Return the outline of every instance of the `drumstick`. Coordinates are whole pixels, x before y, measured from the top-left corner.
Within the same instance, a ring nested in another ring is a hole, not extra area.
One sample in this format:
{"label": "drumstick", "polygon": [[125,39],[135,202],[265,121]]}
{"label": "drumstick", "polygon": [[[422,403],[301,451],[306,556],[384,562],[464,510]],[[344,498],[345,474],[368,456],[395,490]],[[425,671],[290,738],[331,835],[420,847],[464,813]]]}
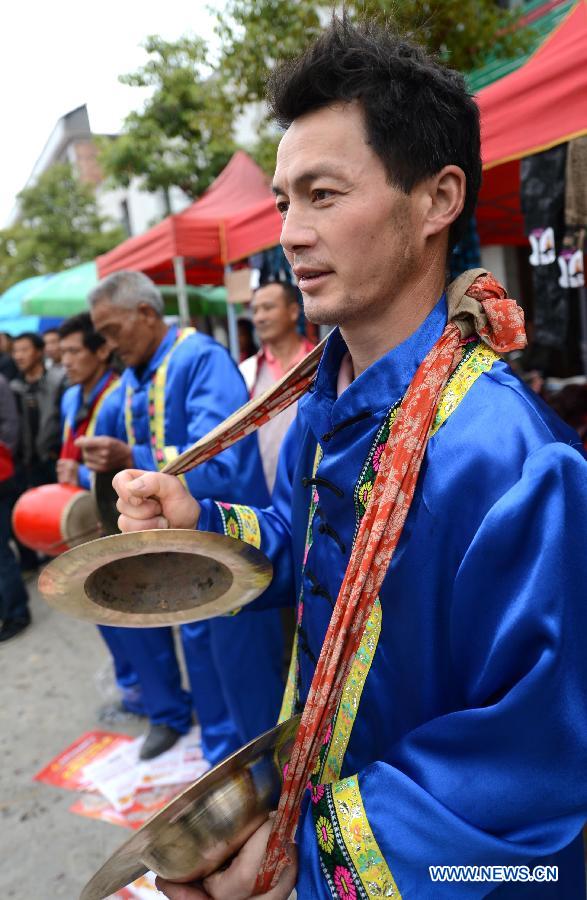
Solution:
{"label": "drumstick", "polygon": [[93,535],[100,533],[102,527],[98,524],[90,529],[72,536],[63,539],[53,543],[43,548],[43,552],[48,551],[56,550],[60,547],[67,547],[75,542],[81,543],[88,539]]}
{"label": "drumstick", "polygon": [[299,363],[264,393],[244,405],[232,415],[189,448],[161,469],[162,473],[177,475],[184,474],[255,431],[262,425],[296,401],[306,392],[314,380],[318,366],[327,338],[325,338]]}

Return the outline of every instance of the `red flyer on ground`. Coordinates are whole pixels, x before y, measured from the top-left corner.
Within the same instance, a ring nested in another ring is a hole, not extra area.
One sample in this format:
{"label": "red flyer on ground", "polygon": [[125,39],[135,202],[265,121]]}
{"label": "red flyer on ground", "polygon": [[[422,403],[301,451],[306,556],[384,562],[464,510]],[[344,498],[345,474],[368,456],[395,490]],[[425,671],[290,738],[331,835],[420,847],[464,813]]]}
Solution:
{"label": "red flyer on ground", "polygon": [[94,793],[83,793],[69,809],[70,812],[90,818],[129,828],[130,824],[123,814],[114,809],[107,799],[103,797],[99,792]]}
{"label": "red flyer on ground", "polygon": [[71,790],[81,790],[92,789],[93,785],[89,784],[83,772],[83,767],[111,753],[114,749],[134,740],[127,735],[100,731],[92,731],[84,734],[54,758],[47,766],[34,776],[34,780],[55,786]]}
{"label": "red flyer on ground", "polygon": [[133,829],[138,829],[154,815],[185,789],[187,785],[183,784],[174,786],[161,786],[139,791],[136,795],[133,804],[122,813],[116,810],[105,797],[98,793],[83,793],[69,809],[72,813]]}

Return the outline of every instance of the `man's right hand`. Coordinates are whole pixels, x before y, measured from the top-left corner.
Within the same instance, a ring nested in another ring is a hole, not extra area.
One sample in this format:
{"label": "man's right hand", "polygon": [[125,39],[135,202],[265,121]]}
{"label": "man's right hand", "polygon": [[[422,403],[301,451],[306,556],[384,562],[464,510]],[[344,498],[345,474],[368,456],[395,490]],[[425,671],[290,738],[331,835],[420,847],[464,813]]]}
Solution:
{"label": "man's right hand", "polygon": [[56,464],[57,478],[58,482],[67,484],[78,485],[78,475],[79,465],[77,461],[70,459],[59,459]]}
{"label": "man's right hand", "polygon": [[200,505],[186,490],[178,478],[169,475],[132,469],[128,469],[118,473],[113,480],[113,486],[118,494],[117,508],[120,514],[118,521],[119,528],[123,532],[161,528],[179,528],[192,529],[196,527],[200,514]]}

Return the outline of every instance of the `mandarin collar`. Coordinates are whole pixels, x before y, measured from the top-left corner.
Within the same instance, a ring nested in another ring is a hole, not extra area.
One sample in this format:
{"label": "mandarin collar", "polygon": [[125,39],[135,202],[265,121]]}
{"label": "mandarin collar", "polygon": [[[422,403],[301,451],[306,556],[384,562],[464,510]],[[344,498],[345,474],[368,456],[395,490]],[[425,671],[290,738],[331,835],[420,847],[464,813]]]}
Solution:
{"label": "mandarin collar", "polygon": [[178,330],[177,326],[171,326],[162,340],[154,354],[146,365],[142,367],[133,367],[129,369],[131,375],[133,380],[137,386],[145,384],[154,374],[161,364],[165,356],[173,345],[176,339]]}
{"label": "mandarin collar", "polygon": [[[98,395],[105,385],[112,374],[112,370],[108,369],[107,370],[97,383],[92,389],[88,398],[88,402],[91,404]],[[83,395],[83,390],[80,384],[80,391],[82,391],[82,397]]]}
{"label": "mandarin collar", "polygon": [[444,292],[437,303],[424,321],[412,335],[384,355],[365,370],[337,398],[337,380],[341,362],[348,349],[338,327],[329,335],[319,366],[313,388],[306,398],[303,406],[311,421],[320,418],[322,422],[315,421],[319,431],[324,430],[323,414],[328,413],[331,428],[349,418],[367,411],[376,412],[390,407],[404,395],[418,368],[432,347],[441,336],[447,321],[447,307],[446,296]]}

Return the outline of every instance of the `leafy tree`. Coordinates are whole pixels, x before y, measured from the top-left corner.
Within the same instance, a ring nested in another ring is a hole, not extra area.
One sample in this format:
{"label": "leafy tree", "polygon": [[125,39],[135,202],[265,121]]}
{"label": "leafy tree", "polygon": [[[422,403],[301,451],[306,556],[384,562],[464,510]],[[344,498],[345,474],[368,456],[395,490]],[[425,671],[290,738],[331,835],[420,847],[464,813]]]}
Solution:
{"label": "leafy tree", "polygon": [[[235,118],[251,103],[262,102],[268,71],[279,61],[299,54],[320,31],[332,13],[333,4],[302,0],[228,0],[216,14],[220,47],[219,58],[213,66],[204,40],[186,35],[173,43],[151,35],[144,44],[150,60],[138,71],[119,77],[123,84],[151,89],[151,94],[141,111],[132,112],[125,120],[122,136],[102,142],[101,164],[116,183],[127,186],[134,176],[140,176],[144,187],[151,191],[179,186],[190,198],[197,198],[226,164],[236,148],[233,135]],[[477,67],[489,54],[513,55],[526,47],[525,36],[514,28],[515,16],[499,8],[495,0],[346,0],[344,7],[351,19],[366,15],[393,20],[399,29],[422,43],[452,65],[465,72]],[[277,130],[262,120],[255,145],[247,148],[266,171],[272,172]]]}
{"label": "leafy tree", "polygon": [[[317,3],[312,0],[229,0],[217,14],[217,31],[222,47],[218,70],[232,98],[235,110],[242,110],[247,104],[263,100],[267,74],[279,61],[297,56],[319,34],[335,10],[340,11],[341,4]],[[512,57],[526,49],[530,36],[527,30],[519,31],[515,26],[519,14],[501,9],[494,0],[345,0],[344,9],[352,21],[368,16],[394,24],[400,32],[426,47],[443,61],[464,73],[471,71],[485,62],[488,56]],[[274,130],[265,122],[261,126],[257,145],[251,149],[252,154],[268,172],[272,172],[277,139]]]}
{"label": "leafy tree", "polygon": [[134,176],[141,176],[144,188],[151,191],[178,186],[191,198],[197,198],[224,167],[236,148],[232,135],[233,112],[231,103],[208,64],[206,44],[200,38],[185,36],[174,42],[168,42],[157,36],[149,36],[144,45],[150,58],[144,66],[133,73],[121,76],[119,80],[126,85],[150,88],[152,92],[142,111],[131,112],[125,120],[123,134],[114,140],[102,139],[100,160],[105,171],[116,183],[127,186]]}
{"label": "leafy tree", "polygon": [[[347,15],[354,20],[367,16],[393,23],[399,31],[425,46],[451,66],[465,73],[481,66],[490,54],[505,57],[515,56],[528,46],[528,34],[514,28],[519,14],[501,9],[494,0],[347,0],[344,6]],[[243,104],[262,99],[267,74],[277,61],[293,57],[303,50],[320,31],[337,7],[331,3],[316,3],[310,0],[230,0],[221,11],[217,12],[217,31],[223,48],[219,67],[225,79],[232,84],[237,102]]]}
{"label": "leafy tree", "polygon": [[71,165],[67,163],[54,165],[39,177],[36,183],[19,193],[20,217],[15,225],[0,232],[0,290],[4,290],[12,284],[30,276],[58,271],[93,259],[118,244],[126,236],[122,228],[110,226],[109,220],[101,215],[98,208],[94,188],[79,181]]}

